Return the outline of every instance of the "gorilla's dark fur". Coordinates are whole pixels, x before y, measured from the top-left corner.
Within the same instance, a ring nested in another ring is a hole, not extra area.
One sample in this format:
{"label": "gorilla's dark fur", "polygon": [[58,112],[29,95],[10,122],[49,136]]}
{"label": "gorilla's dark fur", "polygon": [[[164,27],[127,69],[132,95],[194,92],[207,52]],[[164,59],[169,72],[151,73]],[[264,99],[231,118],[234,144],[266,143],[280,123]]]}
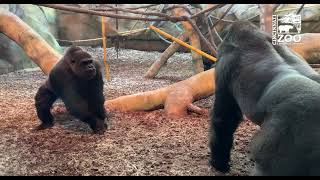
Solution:
{"label": "gorilla's dark fur", "polygon": [[255,164],[253,175],[320,175],[320,80],[319,75],[309,65],[286,46],[272,45],[270,36],[261,31],[255,26],[248,22],[236,22],[229,26],[223,34],[223,41],[218,50],[218,60],[215,73],[216,91],[214,106],[211,115],[211,129],[210,145],[211,153],[210,164],[218,170],[224,172],[229,171],[230,151],[233,144],[233,135],[244,115],[262,128],[255,136],[250,146],[250,151]]}
{"label": "gorilla's dark fur", "polygon": [[57,98],[61,98],[70,113],[84,122],[88,123],[92,130],[96,133],[102,134],[106,128],[105,120],[106,118],[106,114],[104,106],[103,81],[101,70],[99,63],[92,58],[91,55],[81,49],[80,47],[72,46],[67,51],[63,57],[54,67],[51,71],[48,79],[39,89],[35,97],[35,105],[37,110],[37,114],[42,123],[36,128],[39,130],[49,128],[53,126],[53,117],[50,111],[50,109]]}

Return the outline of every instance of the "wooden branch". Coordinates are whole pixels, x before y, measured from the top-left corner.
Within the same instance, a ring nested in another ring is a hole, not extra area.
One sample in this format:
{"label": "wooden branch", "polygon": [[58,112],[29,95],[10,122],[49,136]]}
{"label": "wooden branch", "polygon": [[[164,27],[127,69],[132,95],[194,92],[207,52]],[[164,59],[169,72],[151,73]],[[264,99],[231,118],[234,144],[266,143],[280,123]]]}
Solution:
{"label": "wooden branch", "polygon": [[[199,38],[200,36],[197,31],[193,28],[194,22],[189,18],[190,14],[188,12],[181,8],[177,8],[172,10],[172,14],[173,14],[176,16],[181,16],[189,20],[187,21],[183,21],[181,22],[185,30],[188,34],[191,47],[191,49],[196,49],[201,50],[201,44]],[[202,56],[197,53],[193,50],[194,51],[191,51],[193,67],[194,72],[197,73],[204,71],[203,61],[202,60]],[[200,34],[202,35],[201,31]]]}
{"label": "wooden branch", "polygon": [[213,27],[214,32],[216,36],[217,36],[220,41],[219,45],[222,41],[223,41],[221,37],[218,33],[215,27]]}
{"label": "wooden branch", "polygon": [[137,7],[128,7],[128,9],[133,9],[131,10],[139,9],[150,8],[151,7],[161,5],[159,4],[150,4],[152,5],[148,5]]}
{"label": "wooden branch", "polygon": [[186,16],[185,16],[189,22],[192,26],[195,31],[196,31],[200,38],[206,45],[213,54],[217,54],[217,51],[216,50],[209,42],[204,36],[201,32],[197,25],[190,19],[192,18],[190,18]]}
{"label": "wooden branch", "polygon": [[100,8],[93,8],[89,10],[102,11],[118,11],[132,13],[136,14],[149,15],[153,16],[164,17],[168,19],[171,19],[171,16],[168,15],[163,13],[153,12],[148,12],[136,10],[132,10],[124,8],[106,6],[109,7],[110,7],[110,9]]}
{"label": "wooden branch", "polygon": [[47,76],[51,69],[57,62],[62,56],[55,50],[38,34],[24,22],[18,17],[14,14],[8,11],[2,9],[0,12],[0,32],[4,34],[12,40],[16,42],[25,52],[42,70]]}
{"label": "wooden branch", "polygon": [[223,18],[224,18],[234,5],[235,4],[231,4],[231,5],[224,13],[212,26],[213,29]]}
{"label": "wooden branch", "polygon": [[68,11],[87,14],[96,15],[114,18],[123,19],[137,20],[152,21],[173,21],[171,22],[183,21],[184,19],[180,17],[170,17],[170,19],[162,17],[158,18],[151,18],[134,16],[118,15],[113,13],[99,12],[82,8],[73,7],[64,5],[56,4],[37,4],[37,5],[51,8]]}
{"label": "wooden branch", "polygon": [[214,10],[218,8],[220,8],[224,6],[226,4],[218,4],[216,5],[201,11],[195,14],[190,17],[192,19],[198,17],[198,16],[208,12],[209,13]]}
{"label": "wooden branch", "polygon": [[172,5],[164,9],[164,11],[171,11],[177,8],[181,8],[188,12],[190,14],[192,14],[190,10],[186,5],[179,4],[175,4],[173,5]]}
{"label": "wooden branch", "polygon": [[300,13],[304,7],[305,5],[306,4],[302,4],[296,13],[297,15],[300,14]]}
{"label": "wooden branch", "polygon": [[225,22],[232,23],[236,22],[237,21],[229,20],[221,18],[211,15],[209,16],[213,18],[216,20]]}
{"label": "wooden branch", "polygon": [[[209,36],[212,36],[212,31],[214,31],[216,36],[217,36],[220,41],[221,44],[222,40],[220,36],[217,32],[216,28],[215,28],[217,24],[221,21],[225,21],[223,19],[231,9],[232,8],[234,4],[232,4],[224,13],[219,19],[218,17],[218,20],[214,23],[213,24],[210,31],[210,29],[208,29]],[[213,55],[216,56],[217,56],[217,52],[216,51],[212,51]],[[217,45],[215,44],[213,44],[215,47],[217,50]],[[213,43],[215,42],[212,39]]]}
{"label": "wooden branch", "polygon": [[[170,21],[175,22],[187,20],[183,17],[174,17],[167,15],[163,13],[153,12],[146,12],[137,10],[133,10],[124,8],[118,8],[112,7],[111,9],[107,9],[108,10],[116,11],[116,10],[120,11],[146,15],[158,16],[160,18],[150,18],[146,17],[132,16],[120,15],[112,13],[102,12],[94,11],[97,10],[101,11],[105,11],[107,10],[102,8],[93,8],[94,10],[87,9],[74,7],[58,4],[39,4],[37,5],[56,9],[75,12],[102,16],[121,19],[141,20],[148,21]],[[199,15],[208,11],[213,10],[216,8],[220,7],[220,5],[218,5],[208,9],[195,15],[190,18],[195,18]],[[106,6],[109,7],[111,6]]]}
{"label": "wooden branch", "polygon": [[[181,116],[186,115],[188,106],[193,102],[198,100],[209,96],[213,94],[215,89],[214,74],[215,69],[210,69],[210,70],[202,72],[187,79],[166,87],[150,91],[124,96],[111,100],[106,101],[105,106],[111,110],[115,109],[123,111],[139,111],[152,110],[160,108],[165,106],[166,113],[171,116]],[[182,96],[177,98],[177,95]]]}
{"label": "wooden branch", "polygon": [[[217,50],[218,47],[217,46],[215,42],[214,43],[213,33],[212,35],[212,30],[210,28],[207,17],[205,20],[205,25],[209,34],[209,39],[214,48]],[[215,57],[217,57],[217,54],[213,52],[212,52]]]}
{"label": "wooden branch", "polygon": [[[179,49],[180,45],[180,44],[175,41],[161,54],[160,58],[155,61],[152,65],[147,72],[144,77],[149,78],[153,78],[157,75],[160,70],[160,69],[174,53]],[[186,32],[179,36],[179,39],[182,41],[186,41],[188,38],[188,33]]]}
{"label": "wooden branch", "polygon": [[193,104],[189,104],[187,107],[188,111],[189,111],[202,115],[208,115],[209,113],[209,112],[207,109],[203,109]]}

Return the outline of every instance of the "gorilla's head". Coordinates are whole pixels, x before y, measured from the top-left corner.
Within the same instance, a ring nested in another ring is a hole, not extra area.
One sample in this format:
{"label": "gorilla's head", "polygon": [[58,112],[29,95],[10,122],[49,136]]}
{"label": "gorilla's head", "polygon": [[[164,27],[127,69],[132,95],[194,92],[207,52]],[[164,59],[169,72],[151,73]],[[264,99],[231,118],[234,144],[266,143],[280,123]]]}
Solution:
{"label": "gorilla's head", "polygon": [[80,47],[76,46],[73,46],[69,48],[66,54],[67,56],[66,60],[75,75],[80,78],[83,79],[89,80],[95,77],[97,72],[95,71],[97,71],[94,64],[94,61],[91,55],[84,51]]}
{"label": "gorilla's head", "polygon": [[240,48],[242,49],[249,48],[253,49],[258,48],[268,48],[264,46],[268,46],[272,44],[266,43],[264,43],[268,41],[271,42],[271,36],[264,32],[259,29],[259,27],[248,21],[238,21],[229,25],[222,31],[221,36],[223,38],[223,42],[220,44],[219,49],[221,51],[227,47]]}
{"label": "gorilla's head", "polygon": [[[221,34],[222,39],[226,39],[233,42],[241,42],[239,43],[245,42],[243,43],[250,41],[265,41],[265,40],[270,38],[270,36],[266,33],[265,32],[260,30],[259,27],[258,27],[249,21],[238,21],[229,25],[225,28]],[[245,39],[248,41],[243,41]]]}

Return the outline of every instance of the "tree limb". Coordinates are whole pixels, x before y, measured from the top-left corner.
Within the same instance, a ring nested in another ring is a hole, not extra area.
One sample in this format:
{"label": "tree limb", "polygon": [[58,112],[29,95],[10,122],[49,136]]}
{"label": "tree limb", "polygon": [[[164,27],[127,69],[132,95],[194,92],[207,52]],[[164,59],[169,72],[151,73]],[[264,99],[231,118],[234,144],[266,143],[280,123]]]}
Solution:
{"label": "tree limb", "polygon": [[189,104],[187,107],[188,111],[190,111],[201,115],[205,115],[209,114],[209,111],[207,109],[203,109],[193,104]]}
{"label": "tree limb", "polygon": [[2,9],[0,12],[0,31],[12,40],[16,42],[25,52],[42,70],[47,76],[51,69],[62,56],[57,52],[38,34],[17,16],[10,12]]}
{"label": "tree limb", "polygon": [[134,16],[118,15],[113,13],[99,12],[82,8],[73,7],[64,5],[56,4],[38,4],[38,5],[51,8],[62,10],[75,12],[79,13],[83,13],[87,14],[96,15],[114,18],[123,19],[137,20],[152,21],[170,21],[174,22],[181,21],[184,19],[180,17],[170,17],[170,19],[163,17],[157,18],[153,18]]}

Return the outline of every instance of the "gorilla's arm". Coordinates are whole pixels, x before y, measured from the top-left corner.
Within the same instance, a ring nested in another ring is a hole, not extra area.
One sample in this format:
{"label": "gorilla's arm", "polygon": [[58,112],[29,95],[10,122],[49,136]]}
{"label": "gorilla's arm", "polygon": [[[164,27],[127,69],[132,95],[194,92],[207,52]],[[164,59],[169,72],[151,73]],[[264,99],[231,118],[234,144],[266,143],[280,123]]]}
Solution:
{"label": "gorilla's arm", "polygon": [[241,111],[232,95],[221,91],[217,91],[215,100],[213,113],[211,116],[211,126],[214,130],[211,135],[210,147],[211,151],[211,159],[210,164],[218,170],[222,172],[226,172],[229,171],[230,166],[228,163],[230,160],[230,154],[233,143],[233,135],[238,126],[242,119],[242,115]]}
{"label": "gorilla's arm", "polygon": [[[228,83],[231,79],[232,72],[228,72],[233,68],[229,66],[229,68],[223,68],[224,72],[219,72],[222,68],[218,68],[218,71],[216,71],[216,88],[217,86],[215,97],[214,107],[211,113],[211,130],[212,128],[210,145],[211,153],[211,159],[210,164],[218,170],[222,172],[227,172],[230,167],[228,163],[230,160],[230,153],[233,143],[233,135],[238,126],[242,119],[242,113],[239,107],[230,90]],[[232,61],[238,53],[230,53],[233,51],[229,51],[222,57],[220,57],[220,62],[218,66],[227,67],[224,64]]]}
{"label": "gorilla's arm", "polygon": [[95,133],[103,133],[97,131],[101,130],[105,128],[101,128],[104,126],[104,119],[102,119],[95,114],[95,113],[90,111],[90,106],[77,91],[73,88],[75,86],[66,86],[63,90],[63,92],[61,96],[61,98],[72,115],[74,115],[80,119],[82,121],[88,123]]}
{"label": "gorilla's arm", "polygon": [[[91,110],[91,111],[95,113],[99,118],[104,119],[106,118],[106,112],[104,107],[105,97],[104,99],[103,88],[103,79],[102,74],[103,73],[99,72],[93,80],[89,81],[89,86],[90,88],[88,89],[90,97],[89,102],[89,107]],[[102,71],[101,70],[101,68],[97,61],[95,64],[97,71]]]}

